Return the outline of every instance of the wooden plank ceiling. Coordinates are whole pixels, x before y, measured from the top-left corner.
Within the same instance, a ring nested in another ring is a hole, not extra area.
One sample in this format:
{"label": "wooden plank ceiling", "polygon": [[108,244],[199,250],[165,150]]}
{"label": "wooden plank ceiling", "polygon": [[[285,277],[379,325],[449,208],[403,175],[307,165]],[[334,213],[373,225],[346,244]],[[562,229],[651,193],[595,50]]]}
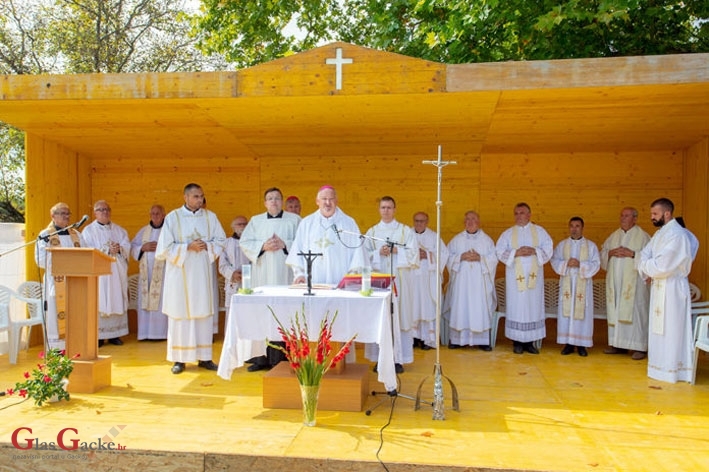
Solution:
{"label": "wooden plank ceiling", "polygon": [[[662,75],[662,71],[687,62],[681,57],[667,56],[639,70],[637,64],[624,58],[606,59],[624,67],[624,80],[609,80],[610,85],[599,85],[600,77],[586,83],[578,68],[593,68],[595,62],[571,61],[546,61],[560,70],[573,69],[573,81],[561,72],[555,81],[530,80],[527,88],[523,76],[494,81],[481,65],[448,66],[370,50],[341,42],[243,71],[202,74],[164,74],[56,76],[1,76],[0,120],[89,156],[115,157],[156,155],[193,158],[223,156],[249,158],[407,155],[432,158],[439,143],[447,153],[476,156],[485,153],[677,150],[692,146],[709,132],[709,55],[693,55],[699,66],[688,73],[673,71],[671,76]],[[342,90],[334,90],[334,67],[325,65],[323,58],[333,54],[337,46],[356,59],[349,67],[367,62],[367,73],[350,73],[344,65]],[[413,84],[409,92],[400,83],[407,80]],[[525,66],[506,62],[507,69]],[[348,92],[348,80],[356,82]]]}

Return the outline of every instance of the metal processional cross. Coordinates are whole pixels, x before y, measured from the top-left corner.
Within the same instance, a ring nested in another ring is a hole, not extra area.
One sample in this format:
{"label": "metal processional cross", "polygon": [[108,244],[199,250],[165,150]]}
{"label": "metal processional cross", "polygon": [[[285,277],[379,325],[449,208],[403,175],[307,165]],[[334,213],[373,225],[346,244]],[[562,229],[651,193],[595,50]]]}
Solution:
{"label": "metal processional cross", "polygon": [[[436,285],[437,289],[436,304],[436,362],[434,368],[434,388],[433,411],[433,420],[445,420],[442,372],[442,368],[440,364],[440,334],[441,312],[441,295],[440,236],[441,206],[442,206],[441,194],[442,168],[448,165],[456,165],[457,161],[441,161],[442,150],[440,144],[438,147],[438,157],[437,161],[424,160],[422,164],[436,166],[437,170],[436,228]],[[450,378],[446,377],[452,389],[452,403],[454,411],[459,411],[459,406],[457,390],[455,385]],[[421,388],[426,379],[419,384],[419,390],[417,394],[416,409],[419,407],[420,393]]]}

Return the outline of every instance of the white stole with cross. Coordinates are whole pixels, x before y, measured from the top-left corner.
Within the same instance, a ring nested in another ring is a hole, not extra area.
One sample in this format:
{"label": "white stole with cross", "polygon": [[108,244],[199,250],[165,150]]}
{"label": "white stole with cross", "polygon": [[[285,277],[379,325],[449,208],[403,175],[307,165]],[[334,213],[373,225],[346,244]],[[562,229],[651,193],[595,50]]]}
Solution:
{"label": "white stole with cross", "polygon": [[[576,282],[576,288],[574,300],[574,309],[573,318],[579,320],[583,320],[585,315],[586,293],[586,279],[580,277],[580,269],[575,271],[573,278]],[[571,314],[571,308],[572,300],[571,296],[572,290],[572,276],[567,274],[561,277],[562,301],[562,315],[568,318]],[[589,256],[588,241],[584,238],[580,247],[579,262],[587,261]],[[564,243],[563,254],[564,260],[568,262],[571,256],[571,242],[568,238]]]}
{"label": "white stole with cross", "polygon": [[[523,292],[528,289],[532,290],[536,287],[536,283],[538,268],[539,270],[536,254],[532,259],[529,277],[528,279],[525,278],[521,257],[515,257],[515,279],[517,283],[518,292]],[[511,247],[516,250],[520,248],[519,237],[519,226],[514,225],[511,236]],[[538,233],[535,226],[531,224],[530,228],[530,232],[532,239],[532,246],[536,248],[539,243]]]}

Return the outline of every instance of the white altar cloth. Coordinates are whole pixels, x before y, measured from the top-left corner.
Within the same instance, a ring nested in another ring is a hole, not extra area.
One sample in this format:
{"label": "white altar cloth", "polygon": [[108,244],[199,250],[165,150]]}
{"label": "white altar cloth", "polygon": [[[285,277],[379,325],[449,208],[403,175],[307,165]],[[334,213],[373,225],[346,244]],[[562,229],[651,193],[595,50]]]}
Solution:
{"label": "white altar cloth", "polygon": [[[394,363],[389,291],[376,291],[369,297],[361,295],[357,292],[341,290],[313,290],[314,295],[305,297],[303,289],[294,289],[283,286],[263,286],[255,289],[253,294],[246,295],[238,294],[233,295],[226,323],[224,343],[219,363],[218,375],[228,381],[234,369],[243,366],[246,355],[239,345],[245,340],[266,342],[265,340],[279,341],[278,324],[268,309],[269,305],[285,328],[289,328],[296,311],[305,310],[311,340],[317,339],[321,321],[329,311],[331,320],[337,310],[337,319],[333,325],[332,341],[346,342],[352,335],[357,334],[356,342],[379,344],[378,371],[378,380],[383,383],[388,391],[396,390],[397,386]],[[393,322],[398,330],[398,319]]]}

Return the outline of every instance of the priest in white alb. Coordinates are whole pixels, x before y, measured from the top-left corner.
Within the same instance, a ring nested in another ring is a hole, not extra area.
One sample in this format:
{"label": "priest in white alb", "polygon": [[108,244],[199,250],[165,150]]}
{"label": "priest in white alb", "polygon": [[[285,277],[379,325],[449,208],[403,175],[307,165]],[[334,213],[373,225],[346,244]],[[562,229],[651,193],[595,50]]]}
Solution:
{"label": "priest in white alb", "polygon": [[606,271],[606,294],[608,341],[609,347],[604,350],[604,354],[624,354],[633,350],[632,359],[641,360],[646,358],[648,342],[649,285],[639,276],[637,269],[641,251],[651,238],[637,223],[638,212],[635,208],[627,207],[620,211],[620,228],[613,232],[605,241],[600,252],[601,268]]}
{"label": "priest in white alb", "polygon": [[[413,303],[416,289],[412,282],[412,276],[411,271],[419,266],[419,257],[418,244],[411,228],[395,219],[396,205],[395,200],[390,196],[383,196],[379,202],[380,222],[369,229],[366,234],[367,238],[365,244],[372,270],[381,273],[393,275],[396,288],[394,292],[395,299],[393,316],[398,317],[399,325],[399,340],[395,339],[395,367],[397,374],[404,371],[403,364],[408,364],[414,362],[413,347],[417,324],[414,318]],[[379,354],[377,344],[366,344],[365,349],[365,357],[370,360],[377,361]]]}
{"label": "priest in white alb", "polygon": [[131,242],[131,255],[139,263],[139,275],[137,305],[137,317],[138,321],[137,334],[137,340],[163,340],[167,338],[168,321],[167,317],[162,311],[162,297],[165,267],[165,260],[156,260],[155,253],[165,217],[164,206],[155,204],[151,207],[149,224],[140,229]]}
{"label": "priest in white alb", "polygon": [[577,349],[578,354],[585,358],[588,354],[587,349],[593,345],[594,311],[593,286],[593,277],[600,268],[600,259],[597,245],[583,237],[584,222],[581,217],[576,216],[569,219],[569,237],[559,243],[555,249],[550,262],[555,272],[560,275],[557,324],[557,344],[565,344],[561,351],[561,355],[569,355]]}
{"label": "priest in white alb", "polygon": [[660,228],[641,252],[638,269],[643,279],[651,283],[649,322],[648,367],[648,377],[658,380],[673,383],[680,381],[691,382],[693,366],[694,341],[691,323],[691,299],[688,278],[692,263],[692,252],[690,239],[684,229],[673,219],[674,205],[667,197],[653,201],[651,208],[651,218],[654,225]]}
{"label": "priest in white alb", "polygon": [[477,346],[484,351],[492,351],[490,334],[491,324],[497,304],[494,279],[498,262],[495,250],[495,243],[480,227],[479,214],[474,211],[467,211],[464,218],[465,230],[455,236],[448,245],[449,255],[447,262],[450,278],[444,306],[446,322],[448,326],[449,348],[455,349],[464,346]]}
{"label": "priest in white alb", "polygon": [[95,248],[111,256],[116,260],[111,263],[111,273],[99,276],[98,309],[98,330],[99,347],[106,341],[115,345],[123,345],[120,337],[128,334],[127,301],[127,278],[128,262],[130,255],[130,241],[127,231],[111,221],[111,208],[105,200],[99,200],[93,205],[95,220],[85,228],[82,234],[88,246]]}
{"label": "priest in white alb", "polygon": [[539,350],[534,344],[545,337],[544,272],[543,265],[549,261],[553,252],[553,241],[544,228],[531,222],[531,209],[527,203],[518,203],[514,209],[515,225],[505,231],[498,239],[496,249],[498,260],[505,265],[506,299],[505,335],[513,341],[513,352],[518,355],[527,352],[539,355]]}
{"label": "priest in white alb", "polygon": [[62,276],[53,276],[52,271],[52,254],[47,249],[62,247],[66,248],[85,247],[86,243],[78,230],[72,228],[68,229],[71,213],[69,206],[65,203],[59,202],[50,209],[51,222],[38,236],[35,254],[35,261],[39,267],[45,269],[43,281],[43,294],[46,305],[46,320],[47,340],[50,348],[65,349],[65,341],[63,337],[65,333],[65,323],[62,323],[62,329],[60,334],[58,315],[64,319],[66,312],[66,279]]}
{"label": "priest in white alb", "polygon": [[219,313],[213,295],[217,281],[211,266],[223,251],[226,237],[218,218],[213,212],[202,208],[205,196],[199,184],[191,183],[184,187],[184,205],[167,215],[157,244],[156,259],[166,261],[163,297],[163,311],[168,317],[168,334],[167,359],[173,363],[172,372],[178,375],[185,370],[187,362],[198,362],[199,367],[215,371],[219,368],[212,360],[213,317]]}
{"label": "priest in white alb", "polygon": [[[418,267],[414,267],[409,271],[410,279],[410,296],[402,298],[402,305],[407,305],[406,310],[410,312],[413,320],[414,328],[414,347],[418,346],[425,351],[437,346],[436,333],[437,301],[443,279],[443,274],[448,256],[448,250],[446,246],[433,230],[427,227],[429,218],[425,212],[416,212],[413,217],[413,224],[414,236],[417,242],[419,254]],[[437,265],[437,240],[440,245],[440,263]],[[437,268],[440,272],[438,278],[436,272]]]}

